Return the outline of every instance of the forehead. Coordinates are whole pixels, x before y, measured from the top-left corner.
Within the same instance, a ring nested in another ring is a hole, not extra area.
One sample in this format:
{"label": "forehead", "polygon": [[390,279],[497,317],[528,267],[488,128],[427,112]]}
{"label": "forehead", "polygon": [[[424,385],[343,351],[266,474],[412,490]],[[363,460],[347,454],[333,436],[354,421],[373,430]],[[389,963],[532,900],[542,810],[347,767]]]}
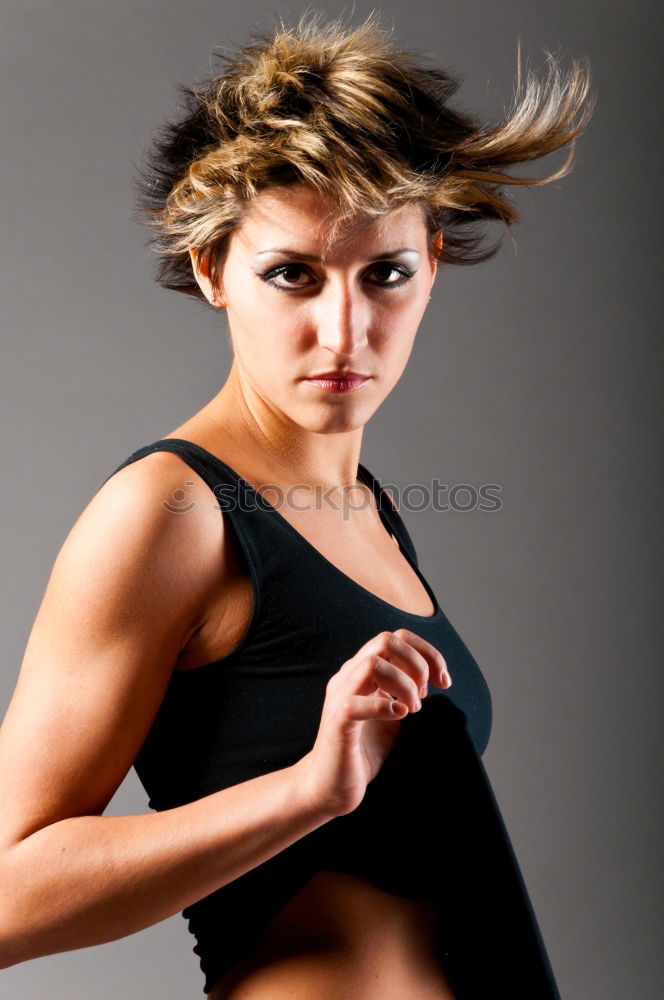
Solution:
{"label": "forehead", "polygon": [[[335,214],[336,206],[335,200],[302,185],[266,188],[248,204],[241,225],[233,234],[248,252],[258,252],[269,247],[289,247],[304,252],[315,253],[319,251]],[[368,252],[380,250],[380,246],[387,238],[392,245],[426,239],[425,215],[421,203],[412,202],[394,209],[378,218],[363,216],[345,226],[340,232],[332,249],[328,249],[328,258],[337,249],[341,251],[356,247]]]}

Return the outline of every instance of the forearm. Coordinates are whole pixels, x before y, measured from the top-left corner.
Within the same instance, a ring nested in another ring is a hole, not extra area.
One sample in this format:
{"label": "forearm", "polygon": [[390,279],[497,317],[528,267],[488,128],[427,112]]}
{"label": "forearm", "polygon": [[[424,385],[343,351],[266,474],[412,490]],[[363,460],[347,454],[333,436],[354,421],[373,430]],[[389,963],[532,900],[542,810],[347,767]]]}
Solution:
{"label": "forearm", "polygon": [[168,917],[252,869],[326,822],[331,816],[306,793],[299,763],[227,788],[186,805],[157,813],[121,816],[83,816],[67,818],[35,832],[5,851],[0,862],[0,968],[36,957],[107,942],[138,931]]}

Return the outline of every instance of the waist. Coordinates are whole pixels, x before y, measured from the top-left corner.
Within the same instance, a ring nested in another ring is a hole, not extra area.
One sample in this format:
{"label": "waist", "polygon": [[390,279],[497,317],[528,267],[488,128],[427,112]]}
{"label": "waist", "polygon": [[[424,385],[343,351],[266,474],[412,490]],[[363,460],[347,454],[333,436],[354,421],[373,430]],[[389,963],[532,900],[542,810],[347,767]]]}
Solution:
{"label": "waist", "polygon": [[426,996],[432,1000],[455,1000],[440,960],[437,943],[440,903],[406,899],[381,890],[358,876],[334,871],[320,871],[310,879],[265,928],[251,953],[223,973],[208,995],[208,1000],[292,1000],[337,1000],[341,996],[354,1000],[401,1000],[405,997]]}

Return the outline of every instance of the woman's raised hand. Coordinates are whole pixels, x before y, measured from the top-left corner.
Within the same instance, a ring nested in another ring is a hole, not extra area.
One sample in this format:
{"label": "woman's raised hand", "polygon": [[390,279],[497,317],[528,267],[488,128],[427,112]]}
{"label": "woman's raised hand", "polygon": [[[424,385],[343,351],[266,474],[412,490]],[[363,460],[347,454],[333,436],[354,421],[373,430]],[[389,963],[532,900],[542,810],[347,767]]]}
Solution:
{"label": "woman's raised hand", "polygon": [[299,761],[313,797],[334,816],[350,812],[358,806],[364,796],[367,784],[378,773],[397,737],[401,721],[408,712],[418,712],[429,681],[441,688],[449,688],[452,682],[444,658],[438,649],[417,634],[402,628],[392,632],[384,631],[369,639],[328,681],[319,728],[314,747]]}

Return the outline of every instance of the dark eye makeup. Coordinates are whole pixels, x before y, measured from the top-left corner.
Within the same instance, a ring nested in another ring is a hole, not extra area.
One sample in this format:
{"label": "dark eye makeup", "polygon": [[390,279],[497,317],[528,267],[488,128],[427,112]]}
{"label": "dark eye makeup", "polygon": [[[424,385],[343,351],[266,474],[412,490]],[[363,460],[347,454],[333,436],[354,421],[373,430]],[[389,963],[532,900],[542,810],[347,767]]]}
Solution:
{"label": "dark eye makeup", "polygon": [[[307,272],[305,266],[295,263],[287,263],[256,274],[259,278],[280,291],[293,292],[311,287],[311,282],[304,285],[300,284],[282,285],[276,283],[275,278],[280,275],[289,274],[293,272],[300,273]],[[416,272],[400,264],[389,261],[380,261],[373,265],[372,272],[387,268],[389,272],[397,272],[403,276],[397,281],[377,282],[369,282],[377,287],[389,290],[403,286]]]}

